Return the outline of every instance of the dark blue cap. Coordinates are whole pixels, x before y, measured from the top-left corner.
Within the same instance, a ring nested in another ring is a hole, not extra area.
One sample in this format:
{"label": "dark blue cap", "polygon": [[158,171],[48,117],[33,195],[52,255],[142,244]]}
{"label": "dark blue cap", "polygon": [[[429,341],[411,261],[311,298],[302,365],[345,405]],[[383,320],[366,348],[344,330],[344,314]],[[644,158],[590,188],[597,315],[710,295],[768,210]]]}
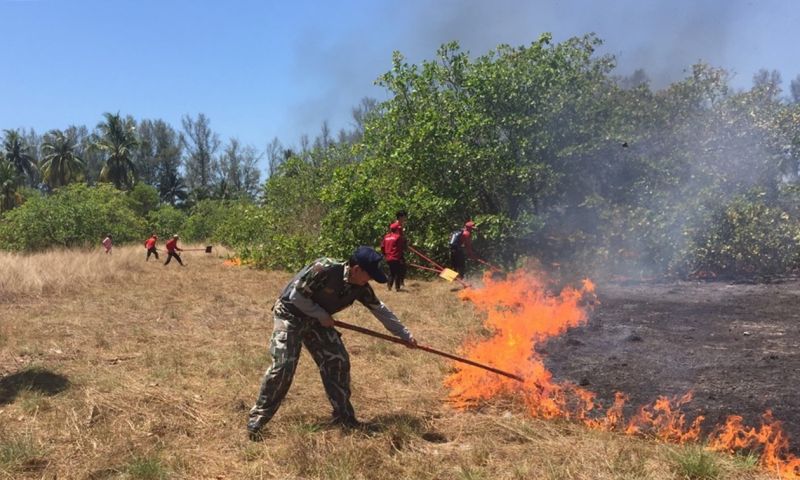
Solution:
{"label": "dark blue cap", "polygon": [[382,284],[387,282],[387,278],[380,267],[380,263],[383,258],[383,256],[373,249],[366,246],[359,246],[352,255],[358,265],[369,274],[372,280]]}

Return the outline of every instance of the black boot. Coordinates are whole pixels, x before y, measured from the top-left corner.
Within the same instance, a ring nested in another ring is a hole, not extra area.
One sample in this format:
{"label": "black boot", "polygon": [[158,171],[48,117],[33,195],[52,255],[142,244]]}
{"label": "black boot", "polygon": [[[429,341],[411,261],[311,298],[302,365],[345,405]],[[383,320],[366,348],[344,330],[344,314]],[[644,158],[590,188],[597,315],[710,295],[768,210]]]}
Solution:
{"label": "black boot", "polygon": [[252,441],[261,441],[265,438],[261,430],[263,424],[256,419],[251,419],[247,422],[247,426],[248,438]]}
{"label": "black boot", "polygon": [[354,417],[346,417],[336,416],[331,420],[331,425],[338,426],[345,430],[356,429],[361,429],[364,425]]}

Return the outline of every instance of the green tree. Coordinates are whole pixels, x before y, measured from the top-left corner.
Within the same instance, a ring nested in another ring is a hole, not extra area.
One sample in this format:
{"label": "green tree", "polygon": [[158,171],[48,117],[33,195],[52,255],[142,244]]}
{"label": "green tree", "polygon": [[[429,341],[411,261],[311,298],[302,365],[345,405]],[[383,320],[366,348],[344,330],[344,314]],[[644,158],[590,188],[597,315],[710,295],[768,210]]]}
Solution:
{"label": "green tree", "polygon": [[124,119],[118,114],[104,113],[105,121],[97,125],[98,133],[95,137],[93,143],[94,147],[105,154],[105,163],[99,175],[99,180],[113,183],[119,189],[126,189],[132,187],[136,179],[136,173],[133,156],[138,143],[135,123],[133,119],[129,117]]}
{"label": "green tree", "polygon": [[185,213],[170,205],[163,205],[151,211],[147,215],[147,222],[150,228],[150,231],[155,233],[164,238],[179,232],[183,231],[183,226],[186,221],[187,217]]}
{"label": "green tree", "polygon": [[197,201],[211,197],[215,180],[214,175],[216,170],[215,161],[215,154],[220,145],[219,136],[210,129],[210,119],[200,112],[196,120],[186,114],[182,120],[183,132],[181,136],[181,144],[186,154],[185,164],[186,178],[186,183],[191,193]]}
{"label": "green tree", "polygon": [[[483,224],[484,254],[495,255],[524,251],[542,224],[541,213],[546,202],[555,200],[566,155],[588,148],[606,130],[597,128],[605,116],[594,111],[603,93],[612,87],[607,75],[614,63],[604,57],[592,57],[599,40],[591,35],[552,45],[550,35],[545,35],[527,47],[500,46],[497,50],[473,60],[454,43],[440,47],[436,61],[424,61],[421,66],[407,64],[399,52],[394,55],[393,69],[378,80],[391,94],[366,126],[363,143],[356,147],[364,162],[338,171],[323,197],[332,209],[322,230],[326,245],[350,245],[377,240],[391,218],[391,209],[403,206],[415,213],[415,243],[443,258],[447,255],[446,238],[449,232],[471,217]],[[348,225],[346,232],[334,225]]]}
{"label": "green tree", "polygon": [[143,120],[138,123],[137,132],[139,141],[133,155],[133,161],[137,174],[138,180],[149,185],[157,185],[157,169],[158,165],[157,152],[157,142],[155,128],[155,122],[150,120]]}
{"label": "green tree", "polygon": [[4,138],[3,147],[5,160],[13,166],[18,174],[17,180],[24,183],[27,178],[27,184],[32,184],[35,178],[37,171],[35,157],[29,146],[17,130],[4,130]]}
{"label": "green tree", "polygon": [[259,156],[254,148],[250,146],[242,146],[237,139],[231,138],[220,156],[218,163],[218,198],[231,198],[248,197],[252,199],[258,193],[260,174],[257,164]]}
{"label": "green tree", "polygon": [[142,182],[137,182],[132,189],[128,191],[126,197],[130,208],[139,215],[143,217],[147,216],[149,212],[157,208],[159,203],[159,194],[155,187],[146,184]]}
{"label": "green tree", "polygon": [[6,211],[10,210],[19,204],[21,199],[17,191],[18,185],[20,184],[18,171],[8,162],[0,158],[0,195],[2,198],[0,202],[0,212]]}
{"label": "green tree", "polygon": [[101,171],[105,163],[105,154],[93,145],[94,140],[99,135],[97,130],[90,132],[86,126],[82,125],[71,125],[65,129],[65,134],[75,140],[76,147],[75,148],[76,154],[83,162],[83,177],[88,184],[93,184],[97,182]]}
{"label": "green tree", "polygon": [[155,145],[156,168],[155,173],[156,183],[161,201],[174,205],[179,204],[187,199],[187,189],[184,180],[179,171],[182,163],[181,157],[182,153],[180,138],[178,134],[172,127],[162,120],[156,120],[153,124],[153,134]]}
{"label": "green tree", "polygon": [[42,178],[45,184],[52,188],[58,188],[78,179],[82,176],[83,160],[77,155],[75,139],[60,130],[54,130],[46,134],[42,145],[43,161],[41,168]]}
{"label": "green tree", "polygon": [[60,189],[51,196],[31,195],[22,205],[4,214],[0,227],[0,248],[16,250],[39,250],[55,246],[71,247],[76,246],[95,245],[108,233],[112,234],[116,242],[122,243],[132,241],[139,242],[147,233],[146,222],[128,207],[124,193],[107,184],[91,187],[81,183],[74,183]]}

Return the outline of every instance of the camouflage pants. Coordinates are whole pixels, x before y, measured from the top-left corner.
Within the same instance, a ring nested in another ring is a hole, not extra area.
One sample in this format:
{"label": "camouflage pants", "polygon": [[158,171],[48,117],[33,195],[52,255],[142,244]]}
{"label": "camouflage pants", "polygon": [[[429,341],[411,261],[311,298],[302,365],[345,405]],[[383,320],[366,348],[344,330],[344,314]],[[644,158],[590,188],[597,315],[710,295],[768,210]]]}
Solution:
{"label": "camouflage pants", "polygon": [[350,400],[350,360],[339,332],[332,328],[322,327],[316,320],[283,317],[276,315],[274,319],[275,324],[270,343],[270,352],[273,363],[265,373],[256,403],[249,412],[250,421],[262,426],[270,420],[276,412],[289,389],[299,360],[302,344],[306,347],[311,354],[318,367],[327,396],[333,408],[333,416],[342,419],[354,419],[355,415]]}

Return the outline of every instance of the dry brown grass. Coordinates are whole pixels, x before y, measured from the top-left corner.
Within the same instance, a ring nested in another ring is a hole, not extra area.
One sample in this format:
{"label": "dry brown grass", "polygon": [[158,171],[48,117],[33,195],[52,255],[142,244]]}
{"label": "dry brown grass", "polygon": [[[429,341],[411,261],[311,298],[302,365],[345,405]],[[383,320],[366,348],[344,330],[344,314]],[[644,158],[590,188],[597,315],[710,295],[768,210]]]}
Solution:
{"label": "dry brown grass", "polygon": [[[219,254],[185,253],[187,268],[144,261],[144,248],[115,248],[112,257],[95,251],[65,251],[27,256],[0,254],[0,479],[130,479],[393,478],[448,479],[658,479],[691,478],[692,450],[588,430],[572,424],[529,419],[511,404],[497,404],[478,412],[456,412],[446,404],[442,379],[451,367],[442,359],[344,331],[353,364],[353,401],[360,418],[373,426],[370,432],[345,433],[325,425],[330,411],[313,362],[305,352],[293,386],[262,442],[254,443],[245,438],[244,423],[268,360],[266,345],[271,331],[270,306],[290,274],[223,266]],[[481,323],[468,304],[459,301],[448,283],[411,281],[408,293],[377,291],[423,343],[452,352]],[[768,478],[739,459],[711,455],[718,478]],[[379,329],[379,324],[360,306],[339,315],[340,319]]]}

